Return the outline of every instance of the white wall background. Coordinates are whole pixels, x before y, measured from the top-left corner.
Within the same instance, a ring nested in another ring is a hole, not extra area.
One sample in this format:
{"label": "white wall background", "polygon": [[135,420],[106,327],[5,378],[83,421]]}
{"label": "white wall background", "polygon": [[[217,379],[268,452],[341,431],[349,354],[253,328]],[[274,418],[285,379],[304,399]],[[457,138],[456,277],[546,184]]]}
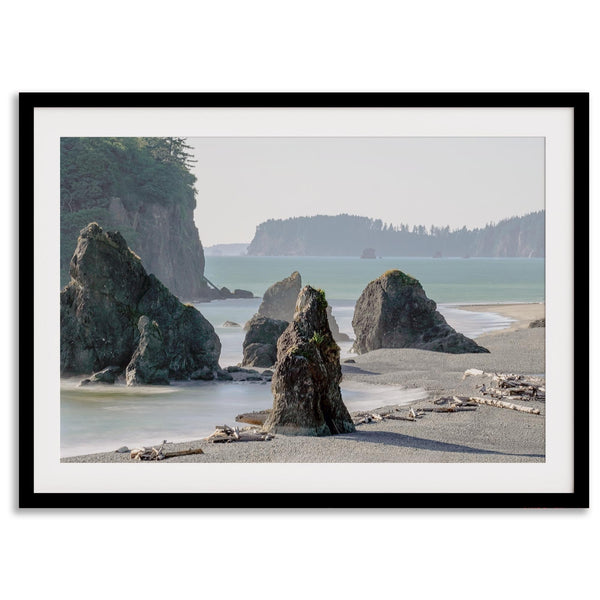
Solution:
{"label": "white wall background", "polygon": [[[279,1],[183,2],[33,2],[25,0],[5,7],[0,39],[2,62],[2,201],[5,208],[0,238],[5,267],[2,360],[6,381],[2,427],[4,491],[0,511],[2,583],[8,597],[31,598],[53,595],[64,598],[170,598],[243,593],[248,597],[396,596],[425,598],[588,597],[597,586],[598,488],[597,398],[592,397],[592,508],[588,511],[425,511],[84,511],[17,511],[16,506],[16,321],[17,91],[591,91],[591,164],[596,163],[597,115],[600,102],[600,78],[595,57],[599,49],[594,3],[574,0],[567,2],[506,1],[495,3],[459,0],[453,2],[313,1],[292,4]],[[598,302],[598,242],[592,237],[592,307]],[[591,224],[600,227],[592,185]],[[597,317],[592,318],[592,336],[600,336]],[[597,344],[592,347],[591,365],[598,365]],[[592,168],[592,183],[599,169]]]}

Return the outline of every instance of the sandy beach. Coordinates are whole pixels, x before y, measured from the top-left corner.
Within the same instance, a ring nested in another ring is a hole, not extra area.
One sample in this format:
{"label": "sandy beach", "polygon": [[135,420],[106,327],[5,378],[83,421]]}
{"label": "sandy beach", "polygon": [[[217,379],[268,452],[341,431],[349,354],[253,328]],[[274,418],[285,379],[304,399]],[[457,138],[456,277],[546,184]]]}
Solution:
{"label": "sandy beach", "polygon": [[[545,455],[545,403],[537,401],[528,401],[520,404],[541,410],[539,416],[485,405],[468,412],[446,413],[425,412],[424,416],[415,421],[386,420],[357,426],[356,433],[320,438],[276,435],[272,441],[217,444],[201,440],[165,445],[167,451],[201,447],[205,454],[171,458],[155,464],[181,462],[543,462]],[[344,380],[379,385],[399,385],[409,388],[422,388],[428,392],[428,398],[412,403],[413,409],[434,407],[433,401],[441,396],[458,395],[481,395],[476,391],[484,383],[488,384],[491,378],[482,376],[462,378],[465,370],[475,368],[490,373],[494,372],[544,376],[544,328],[528,329],[529,322],[544,316],[544,304],[514,304],[510,305],[463,306],[463,309],[498,313],[516,320],[508,329],[478,337],[477,342],[490,350],[490,354],[447,354],[410,349],[381,349],[353,358],[354,363],[342,363]],[[61,462],[132,462],[128,453],[120,454],[113,451],[61,459]],[[405,414],[407,408],[403,406],[397,414]],[[236,425],[233,414],[229,425]]]}
{"label": "sandy beach", "polygon": [[530,322],[541,319],[545,317],[545,303],[537,303],[505,304],[500,303],[496,304],[474,305],[462,305],[455,307],[463,310],[467,310],[475,312],[488,312],[495,313],[513,320],[515,321],[507,328],[502,330],[504,332],[527,328]]}

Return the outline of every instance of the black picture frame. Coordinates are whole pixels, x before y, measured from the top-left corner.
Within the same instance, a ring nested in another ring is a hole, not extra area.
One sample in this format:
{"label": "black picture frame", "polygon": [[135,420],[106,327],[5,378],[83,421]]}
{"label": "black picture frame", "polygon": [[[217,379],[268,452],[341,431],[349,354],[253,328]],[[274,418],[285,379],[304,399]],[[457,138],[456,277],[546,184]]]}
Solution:
{"label": "black picture frame", "polygon": [[[20,307],[19,326],[19,507],[24,508],[365,508],[559,508],[585,508],[589,506],[589,396],[588,373],[589,345],[589,93],[21,93],[19,97],[19,303]],[[573,435],[574,477],[572,493],[220,493],[41,493],[34,490],[34,393],[31,385],[32,361],[30,349],[35,342],[33,321],[34,307],[33,254],[31,232],[31,221],[34,208],[34,111],[39,108],[71,108],[92,107],[137,109],[142,108],[247,107],[282,108],[286,107],[319,108],[385,108],[406,107],[429,108],[573,108],[574,221],[578,225],[575,239],[573,272],[577,285],[573,292],[575,304],[573,337],[578,376],[573,383],[573,396],[577,405]]]}

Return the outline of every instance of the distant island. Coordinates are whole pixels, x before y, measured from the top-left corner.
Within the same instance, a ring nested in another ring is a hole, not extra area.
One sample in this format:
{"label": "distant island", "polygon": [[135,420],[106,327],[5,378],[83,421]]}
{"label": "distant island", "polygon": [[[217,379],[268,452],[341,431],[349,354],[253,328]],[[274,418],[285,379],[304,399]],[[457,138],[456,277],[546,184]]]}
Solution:
{"label": "distant island", "polygon": [[433,227],[383,224],[382,220],[347,214],[298,217],[281,220],[269,220],[258,225],[254,237],[247,250],[248,256],[360,256],[364,249],[372,249],[377,256],[456,257],[545,257],[545,211],[539,211],[522,216],[508,218],[494,224],[489,224],[482,228],[452,230],[448,227]]}
{"label": "distant island", "polygon": [[204,252],[205,256],[245,256],[249,243],[230,243],[228,244],[218,244],[205,247]]}

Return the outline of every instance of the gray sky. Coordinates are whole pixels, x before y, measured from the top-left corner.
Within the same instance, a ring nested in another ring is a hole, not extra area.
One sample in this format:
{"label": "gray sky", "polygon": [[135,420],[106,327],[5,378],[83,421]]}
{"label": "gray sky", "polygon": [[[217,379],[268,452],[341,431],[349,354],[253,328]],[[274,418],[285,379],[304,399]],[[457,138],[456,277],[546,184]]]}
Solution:
{"label": "gray sky", "polygon": [[376,218],[397,225],[401,223],[474,228],[509,217],[544,209],[544,138],[308,138],[187,138],[198,161],[195,166],[197,197],[196,222],[204,247],[219,243],[251,242],[258,224],[270,218],[347,213]]}

